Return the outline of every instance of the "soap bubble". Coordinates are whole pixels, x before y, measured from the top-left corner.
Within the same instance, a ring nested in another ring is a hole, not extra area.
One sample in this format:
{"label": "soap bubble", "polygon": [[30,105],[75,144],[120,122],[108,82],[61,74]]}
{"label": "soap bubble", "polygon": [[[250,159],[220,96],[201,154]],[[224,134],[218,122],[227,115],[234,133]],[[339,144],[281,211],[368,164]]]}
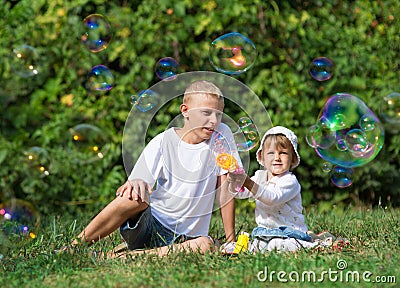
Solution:
{"label": "soap bubble", "polygon": [[170,57],[165,57],[167,58],[161,58],[156,64],[155,68],[155,72],[157,77],[162,80],[165,79],[172,80],[176,78],[176,75],[178,71],[179,64],[175,59]]}
{"label": "soap bubble", "polygon": [[89,71],[88,78],[86,83],[86,87],[88,90],[95,91],[107,91],[112,89],[114,84],[114,77],[109,68],[103,65],[98,65],[93,67],[92,68],[90,72]]}
{"label": "soap bubble", "polygon": [[374,129],[375,127],[375,119],[369,115],[363,115],[360,119],[359,125],[361,129],[361,130],[366,131],[370,131]]}
{"label": "soap bubble", "polygon": [[108,140],[105,134],[101,129],[96,126],[88,124],[79,124],[69,129],[68,137],[69,139],[68,144],[70,149],[76,152],[77,160],[80,162],[87,163],[102,159],[107,151],[109,145]]}
{"label": "soap bubble", "polygon": [[24,78],[32,77],[39,73],[39,59],[39,55],[37,51],[34,47],[27,45],[22,45],[13,49],[11,57],[12,57],[12,70],[18,75]]}
{"label": "soap bubble", "polygon": [[232,145],[236,145],[235,144],[230,142],[223,134],[217,131],[212,135],[212,137],[210,140],[211,145],[210,146],[212,151],[214,155],[214,157],[220,154],[231,154],[233,150]]}
{"label": "soap bubble", "polygon": [[354,155],[362,157],[364,152],[368,151],[370,143],[369,142],[365,133],[360,129],[352,129],[346,133],[346,144],[351,153]]}
{"label": "soap bubble", "polygon": [[24,156],[24,160],[28,165],[28,174],[31,174],[32,176],[39,177],[44,177],[49,175],[50,174],[49,169],[50,171],[51,160],[49,154],[47,150],[41,147],[35,146],[29,148],[23,152]]}
{"label": "soap bubble", "polygon": [[333,167],[332,163],[326,162],[325,161],[322,165],[322,169],[324,173],[325,172],[328,173],[332,171],[332,167]]}
{"label": "soap bubble", "polygon": [[132,95],[131,98],[131,102],[133,106],[135,106],[138,110],[142,112],[146,112],[151,110],[157,105],[158,97],[159,97],[157,93],[149,89],[145,89],[147,90],[143,90],[137,95]]}
{"label": "soap bubble", "polygon": [[387,122],[393,124],[400,124],[400,93],[394,92],[384,97],[380,107],[380,114],[384,119]]}
{"label": "soap bubble", "polygon": [[[314,148],[317,154],[323,159],[333,164],[349,168],[365,165],[375,158],[382,148],[384,141],[384,129],[382,124],[372,111],[366,105],[361,99],[349,94],[339,93],[330,97],[321,111],[318,117],[317,123],[310,128],[311,136],[307,135],[307,143]],[[373,123],[373,125],[365,125],[365,121],[369,123]]]}
{"label": "soap bubble", "polygon": [[349,187],[353,182],[353,169],[340,166],[336,166],[332,169],[331,174],[331,181],[336,187],[341,188]]}
{"label": "soap bubble", "polygon": [[247,117],[241,117],[237,122],[237,123],[239,127],[238,131],[233,134],[235,139],[236,144],[238,151],[242,152],[245,151],[249,151],[258,145],[260,139],[257,128],[251,119]]}
{"label": "soap bubble", "polygon": [[22,240],[32,239],[36,238],[38,226],[39,226],[40,218],[39,214],[29,202],[19,199],[13,198],[0,204],[0,224],[1,230],[8,239],[11,243],[15,243],[15,241]]}
{"label": "soap bubble", "polygon": [[86,17],[83,21],[83,26],[82,30],[81,41],[89,51],[96,53],[106,49],[110,42],[112,38],[112,32],[110,23],[106,19],[103,15],[97,14],[93,14]]}
{"label": "soap bubble", "polygon": [[309,127],[309,128],[306,135],[306,140],[309,146],[313,148],[319,148],[326,149],[328,148],[335,143],[335,136],[329,128],[329,125],[322,119],[320,119],[317,123]]}
{"label": "soap bubble", "polygon": [[336,146],[339,151],[344,151],[348,149],[347,143],[345,139],[338,139],[336,142]]}
{"label": "soap bubble", "polygon": [[256,60],[258,52],[253,42],[245,36],[236,32],[225,34],[212,41],[209,51],[210,52],[209,59],[212,66],[218,71],[230,75],[237,75],[247,71],[253,66]]}
{"label": "soap bubble", "polygon": [[318,81],[324,81],[329,79],[332,77],[333,69],[333,63],[329,58],[323,57],[319,57],[312,60],[309,70],[309,72],[312,78]]}

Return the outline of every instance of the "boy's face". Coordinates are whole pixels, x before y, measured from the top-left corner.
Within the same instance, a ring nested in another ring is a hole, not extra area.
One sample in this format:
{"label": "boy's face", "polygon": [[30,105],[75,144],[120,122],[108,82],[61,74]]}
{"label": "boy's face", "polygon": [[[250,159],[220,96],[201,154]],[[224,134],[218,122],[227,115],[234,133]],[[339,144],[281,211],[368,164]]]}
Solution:
{"label": "boy's face", "polygon": [[199,143],[204,141],[210,139],[213,133],[220,123],[222,118],[224,105],[223,99],[211,95],[203,94],[192,96],[190,100],[186,103],[181,104],[181,111],[186,120],[184,128],[186,128],[189,138],[189,143]]}
{"label": "boy's face", "polygon": [[261,152],[261,160],[268,172],[272,174],[272,176],[276,176],[284,173],[290,169],[293,160],[293,156],[291,150],[282,147],[278,147],[274,141],[269,142],[271,143],[264,143],[264,146]]}

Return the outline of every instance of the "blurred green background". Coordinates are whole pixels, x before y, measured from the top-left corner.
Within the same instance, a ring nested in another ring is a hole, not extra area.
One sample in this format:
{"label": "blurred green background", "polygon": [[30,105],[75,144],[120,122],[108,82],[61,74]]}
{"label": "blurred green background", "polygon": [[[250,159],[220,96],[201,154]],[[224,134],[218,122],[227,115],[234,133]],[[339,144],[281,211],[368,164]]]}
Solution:
{"label": "blurred green background", "polygon": [[[179,72],[204,71],[215,71],[209,62],[209,48],[212,41],[225,33],[239,32],[251,39],[259,52],[254,66],[248,71],[235,77],[255,92],[264,104],[274,124],[290,127],[299,136],[301,164],[295,171],[302,185],[304,207],[318,205],[321,211],[328,211],[350,205],[399,205],[400,185],[400,145],[399,126],[385,124],[385,142],[382,150],[373,161],[354,170],[354,184],[341,190],[330,183],[329,175],[322,170],[323,161],[305,141],[306,132],[314,123],[326,100],[335,93],[349,93],[362,99],[377,115],[384,97],[393,92],[400,92],[399,81],[400,2],[396,0],[380,1],[247,1],[222,0],[208,1],[88,1],[84,0],[66,1],[59,0],[11,1],[0,0],[0,102],[1,106],[0,145],[0,202],[14,197],[28,201],[43,214],[74,213],[85,208],[93,211],[102,207],[114,196],[114,192],[126,179],[121,148],[124,125],[131,108],[130,97],[160,81],[154,73],[155,62],[164,57],[173,57],[180,63]],[[81,123],[94,125],[100,129],[108,148],[101,160],[84,163],[78,161],[80,152],[66,148],[68,130]],[[97,53],[90,52],[80,41],[83,18],[94,13],[104,15],[111,24],[113,38],[106,49]],[[38,54],[39,73],[31,77],[21,77],[16,72],[12,50],[22,45],[33,46]],[[100,93],[86,90],[85,85],[90,68],[100,64],[106,65],[114,74],[115,84],[111,90]],[[323,56],[328,57],[335,65],[332,78],[319,83],[310,76],[308,70],[312,59]],[[179,102],[174,101],[155,117],[145,139],[150,139],[165,128],[179,111]],[[35,146],[45,149],[49,175],[45,176],[33,173],[26,160],[26,151]],[[224,112],[234,118],[241,113],[228,104]],[[250,174],[258,167],[252,150]],[[243,201],[237,207],[244,210],[253,204]]]}

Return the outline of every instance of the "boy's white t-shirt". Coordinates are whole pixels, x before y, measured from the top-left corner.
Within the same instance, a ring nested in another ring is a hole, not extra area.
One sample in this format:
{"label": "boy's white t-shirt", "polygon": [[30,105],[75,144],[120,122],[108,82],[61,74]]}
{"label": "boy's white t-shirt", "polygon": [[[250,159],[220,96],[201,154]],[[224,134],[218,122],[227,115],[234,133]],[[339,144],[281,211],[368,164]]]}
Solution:
{"label": "boy's white t-shirt", "polygon": [[256,201],[255,216],[257,225],[261,227],[270,228],[276,228],[282,226],[286,226],[306,233],[308,229],[305,223],[305,219],[303,213],[302,199],[300,193],[301,187],[295,175],[289,171],[281,175],[272,177],[268,182],[267,179],[267,170],[257,170],[251,178],[254,182],[258,184],[259,188],[256,194],[254,195],[247,189],[243,192],[235,193],[235,198],[245,199],[246,198],[254,198]]}
{"label": "boy's white t-shirt", "polygon": [[[205,141],[198,144],[189,144],[181,140],[174,128],[170,128],[153,138],[144,149],[133,169],[128,180],[141,179],[153,186],[157,184],[149,198],[153,216],[162,224],[178,235],[197,236],[207,236],[214,202],[217,181],[217,177],[228,172],[216,166],[215,157],[211,149],[212,140]],[[228,126],[221,123],[217,129],[230,143],[234,143],[232,133]],[[236,158],[240,161],[236,148],[232,144],[230,148]]]}

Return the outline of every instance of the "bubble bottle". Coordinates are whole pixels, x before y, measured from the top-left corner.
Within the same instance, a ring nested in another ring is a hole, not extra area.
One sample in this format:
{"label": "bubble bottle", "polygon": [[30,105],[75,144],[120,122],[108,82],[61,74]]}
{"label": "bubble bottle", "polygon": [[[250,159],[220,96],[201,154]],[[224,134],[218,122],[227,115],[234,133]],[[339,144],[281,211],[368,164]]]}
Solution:
{"label": "bubble bottle", "polygon": [[247,251],[249,242],[249,233],[245,232],[241,232],[239,236],[234,249],[233,254],[238,254],[238,253]]}
{"label": "bubble bottle", "polygon": [[[230,154],[226,153],[221,153],[217,155],[216,159],[217,165],[223,169],[227,170],[231,173],[241,174],[245,172],[243,168],[239,166],[235,157]],[[234,189],[238,192],[244,192],[245,190],[243,186],[241,185],[237,185]]]}

